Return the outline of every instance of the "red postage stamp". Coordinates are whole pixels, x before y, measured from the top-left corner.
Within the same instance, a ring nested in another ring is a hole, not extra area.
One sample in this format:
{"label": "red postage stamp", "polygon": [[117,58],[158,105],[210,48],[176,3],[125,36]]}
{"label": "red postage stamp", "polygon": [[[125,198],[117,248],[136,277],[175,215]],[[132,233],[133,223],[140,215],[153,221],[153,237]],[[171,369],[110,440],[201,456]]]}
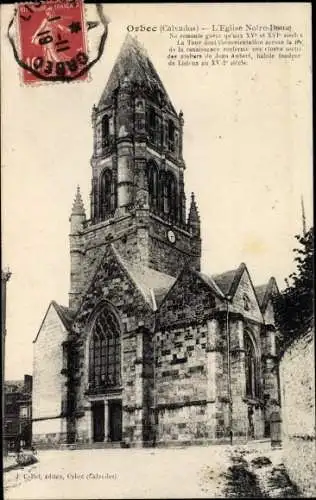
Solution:
{"label": "red postage stamp", "polygon": [[75,79],[83,80],[87,78],[87,73],[84,69],[88,63],[87,44],[84,17],[84,6],[82,0],[41,0],[33,2],[19,3],[17,12],[20,47],[20,58],[22,62],[22,76],[24,84],[35,83],[41,80],[56,81],[69,81]]}

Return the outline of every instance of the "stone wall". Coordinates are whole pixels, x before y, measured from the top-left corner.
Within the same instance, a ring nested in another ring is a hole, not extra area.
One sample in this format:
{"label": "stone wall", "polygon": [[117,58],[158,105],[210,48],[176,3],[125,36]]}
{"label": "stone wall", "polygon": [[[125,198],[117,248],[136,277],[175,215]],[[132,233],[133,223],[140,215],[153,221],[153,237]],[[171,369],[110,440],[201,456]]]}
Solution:
{"label": "stone wall", "polygon": [[[91,318],[103,307],[110,307],[118,317],[121,327],[121,348],[122,356],[121,361],[122,389],[118,395],[122,399],[123,413],[123,439],[129,442],[142,442],[144,438],[143,433],[143,424],[144,418],[147,426],[149,417],[144,408],[144,394],[148,398],[148,384],[151,376],[146,365],[146,356],[144,351],[148,349],[147,342],[143,339],[150,337],[153,313],[142,294],[131,280],[110,247],[106,248],[103,260],[94,278],[77,315],[74,327],[77,332],[76,348],[78,360],[77,364],[78,368],[76,375],[78,382],[76,393],[76,408],[79,413],[87,413],[86,407],[89,397],[85,394],[88,388],[88,352],[89,334],[91,330]],[[87,433],[85,427],[87,421],[83,414],[83,422],[77,426],[78,439],[84,439]],[[150,377],[148,382],[146,376]]]}
{"label": "stone wall", "polygon": [[[193,268],[200,270],[200,259],[201,253],[198,249],[194,252],[192,248],[193,244],[196,240],[186,231],[169,222],[165,221],[159,217],[151,214],[150,219],[149,260],[149,266],[159,271],[173,276],[177,276],[188,261]],[[175,242],[170,244],[167,234],[171,228],[175,235]]]}
{"label": "stone wall", "polygon": [[[230,358],[232,409],[232,428],[234,439],[250,439],[254,436],[257,439],[263,437],[264,433],[264,417],[262,393],[263,385],[263,374],[261,342],[261,325],[248,319],[244,319],[239,315],[231,314],[229,322],[231,349],[231,358]],[[259,364],[257,373],[258,393],[256,397],[250,398],[246,393],[246,373],[244,343],[244,334],[250,334],[255,343]],[[251,419],[253,424],[253,429],[252,431],[250,423]]]}
{"label": "stone wall", "polygon": [[156,403],[158,417],[157,442],[161,441],[165,442],[174,440],[191,441],[200,438],[207,438],[208,434],[206,409],[207,403],[207,366],[206,359],[207,325],[198,325],[191,327],[170,329],[156,334],[156,376],[155,380],[156,386]]}
{"label": "stone wall", "polygon": [[62,401],[65,389],[65,379],[61,372],[63,367],[63,349],[62,344],[66,339],[67,333],[53,305],[51,303],[45,317],[39,333],[34,343],[33,378],[32,403],[33,430],[33,438],[34,442],[50,439],[58,439],[60,433],[67,431],[63,427],[63,419],[60,418],[62,410]]}
{"label": "stone wall", "polygon": [[67,423],[66,418],[57,418],[53,419],[47,419],[40,421],[33,422],[33,437],[32,441],[36,446],[41,447],[52,447],[57,446],[61,443],[67,443],[68,436],[67,429]]}
{"label": "stone wall", "polygon": [[[160,439],[180,439],[193,441],[200,438],[209,439],[228,439],[232,428],[234,439],[262,438],[264,434],[265,423],[264,404],[262,391],[264,383],[264,371],[261,365],[262,357],[261,343],[262,317],[252,290],[248,272],[244,275],[229,312],[229,323],[227,324],[227,315],[221,302],[193,270],[185,269],[164,300],[158,313],[158,331],[156,335],[156,400],[159,416],[159,429]],[[246,394],[244,339],[245,331],[249,331],[257,347],[259,393],[255,399],[249,399]],[[251,301],[250,308],[246,318],[238,312],[243,306],[243,294],[246,290]],[[227,325],[230,333],[230,393],[229,388],[227,345]],[[196,424],[191,422],[194,414]],[[253,430],[249,424],[252,420]],[[230,410],[230,395],[232,402]]]}
{"label": "stone wall", "polygon": [[165,298],[159,310],[157,318],[157,328],[165,329],[172,325],[173,327],[187,325],[204,322],[211,314],[220,302],[215,296],[214,292],[205,284],[203,280],[199,278],[195,272],[190,269],[184,269],[176,282]]}
{"label": "stone wall", "polygon": [[[233,411],[233,432],[236,437],[250,437],[252,424],[255,438],[260,438],[268,434],[270,413],[269,406],[273,400],[278,401],[278,384],[277,363],[275,343],[275,335],[273,307],[270,299],[265,312],[265,319],[263,318],[248,270],[244,268],[230,307],[232,322],[230,326],[231,332],[231,343],[232,355],[231,364]],[[244,338],[247,332],[255,344],[258,367],[257,375],[258,391],[255,398],[249,398],[246,393]]]}
{"label": "stone wall", "polygon": [[157,442],[179,441],[194,442],[201,440],[215,439],[218,428],[224,419],[222,405],[219,397],[222,393],[223,379],[223,359],[221,349],[220,328],[216,319],[208,319],[216,304],[216,299],[207,285],[189,269],[184,271],[163,302],[157,314],[157,331],[155,337],[155,403],[158,421],[157,430]]}
{"label": "stone wall", "polygon": [[250,276],[247,269],[244,269],[239,281],[238,286],[233,297],[232,307],[231,310],[241,313],[244,317],[261,323],[263,322],[262,314],[258,303]]}
{"label": "stone wall", "polygon": [[314,332],[311,331],[295,341],[285,351],[280,364],[281,395],[282,411],[282,433],[285,464],[291,477],[301,489],[306,497],[316,495],[316,476],[315,427],[315,381]]}

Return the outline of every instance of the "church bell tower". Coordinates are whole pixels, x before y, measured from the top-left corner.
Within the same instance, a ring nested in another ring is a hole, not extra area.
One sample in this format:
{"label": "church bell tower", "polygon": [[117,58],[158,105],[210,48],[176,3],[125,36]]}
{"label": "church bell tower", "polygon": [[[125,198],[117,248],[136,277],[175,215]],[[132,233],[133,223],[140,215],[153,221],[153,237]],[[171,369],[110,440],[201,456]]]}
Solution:
{"label": "church bell tower", "polygon": [[[74,309],[79,299],[80,281],[83,288],[91,275],[89,268],[98,258],[107,243],[111,242],[121,256],[133,265],[144,266],[175,277],[187,262],[199,271],[201,254],[200,221],[194,195],[192,197],[188,220],[186,216],[186,200],[184,188],[183,131],[184,121],[182,112],[177,113],[157,73],[146,52],[137,40],[127,35],[99,102],[92,110],[92,120],[94,143],[92,158],[91,215],[89,220],[76,216],[75,238],[71,232],[71,241],[76,240],[76,245],[71,272],[75,283],[75,292],[71,295]],[[78,201],[75,205],[78,213]]]}

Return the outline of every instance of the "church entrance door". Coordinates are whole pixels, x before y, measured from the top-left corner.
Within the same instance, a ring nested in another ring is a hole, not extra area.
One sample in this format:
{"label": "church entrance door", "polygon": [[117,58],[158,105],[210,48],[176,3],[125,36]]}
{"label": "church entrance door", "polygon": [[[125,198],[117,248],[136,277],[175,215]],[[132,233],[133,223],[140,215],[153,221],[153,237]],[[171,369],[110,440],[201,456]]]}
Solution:
{"label": "church entrance door", "polygon": [[122,402],[118,400],[109,401],[109,437],[110,441],[122,441]]}
{"label": "church entrance door", "polygon": [[105,420],[104,416],[105,410],[104,405],[104,401],[97,401],[92,403],[93,423],[93,441],[96,442],[100,442],[104,441],[105,434],[105,430],[104,428],[105,424]]}

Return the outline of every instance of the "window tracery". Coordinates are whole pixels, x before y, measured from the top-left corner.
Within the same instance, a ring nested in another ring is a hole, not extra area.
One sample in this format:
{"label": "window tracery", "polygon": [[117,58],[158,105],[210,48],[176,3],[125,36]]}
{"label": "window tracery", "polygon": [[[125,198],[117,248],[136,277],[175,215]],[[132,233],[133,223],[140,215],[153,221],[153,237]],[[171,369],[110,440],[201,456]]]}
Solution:
{"label": "window tracery", "polygon": [[110,141],[110,130],[109,117],[108,115],[104,115],[101,122],[101,126],[102,142],[102,148],[104,148],[108,146]]}
{"label": "window tracery", "polygon": [[168,121],[168,149],[170,152],[174,152],[175,150],[175,127],[174,123],[170,118]]}
{"label": "window tracery", "polygon": [[148,114],[148,129],[149,139],[152,144],[157,145],[159,144],[159,125],[157,113],[153,107],[149,107]]}
{"label": "window tracery", "polygon": [[244,339],[245,355],[245,360],[246,382],[246,396],[252,398],[258,397],[259,393],[258,374],[258,362],[257,358],[254,344],[248,333],[245,333]]}
{"label": "window tracery", "polygon": [[149,200],[149,204],[151,209],[155,211],[158,209],[159,193],[158,171],[157,167],[154,163],[150,163],[148,167],[148,178]]}
{"label": "window tracery", "polygon": [[116,207],[116,194],[115,183],[113,177],[112,170],[106,169],[103,173],[101,177],[100,188],[100,216],[103,220],[107,215],[112,215]]}
{"label": "window tracery", "polygon": [[89,345],[89,383],[90,387],[99,390],[106,388],[119,386],[121,382],[121,353],[120,330],[118,323],[113,313],[105,308],[98,316],[94,324]]}

